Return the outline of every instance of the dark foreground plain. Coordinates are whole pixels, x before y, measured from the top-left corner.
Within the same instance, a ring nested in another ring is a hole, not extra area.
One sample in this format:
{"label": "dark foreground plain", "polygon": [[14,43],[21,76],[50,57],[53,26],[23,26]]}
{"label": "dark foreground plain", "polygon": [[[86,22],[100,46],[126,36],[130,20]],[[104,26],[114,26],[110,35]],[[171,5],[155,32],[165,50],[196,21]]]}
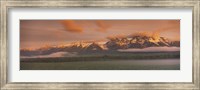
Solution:
{"label": "dark foreground plain", "polygon": [[21,58],[20,65],[20,69],[23,70],[180,70],[180,52],[160,52],[154,53],[156,52],[152,53],[128,53],[112,54],[104,55],[100,54],[80,55],[76,57],[65,57],[47,58]]}

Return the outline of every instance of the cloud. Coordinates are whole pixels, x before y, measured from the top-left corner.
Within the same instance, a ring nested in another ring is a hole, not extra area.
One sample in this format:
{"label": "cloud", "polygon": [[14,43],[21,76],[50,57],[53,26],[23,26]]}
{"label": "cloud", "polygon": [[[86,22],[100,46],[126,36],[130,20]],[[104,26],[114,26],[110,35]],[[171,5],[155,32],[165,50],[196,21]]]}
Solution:
{"label": "cloud", "polygon": [[139,32],[133,33],[127,37],[141,36],[152,36],[152,33],[143,31],[144,32]]}
{"label": "cloud", "polygon": [[177,30],[175,31],[180,31],[180,20],[170,20],[172,21],[168,21],[168,26],[167,27],[163,27],[159,29],[154,31],[155,32],[161,33],[160,32],[172,31]]}
{"label": "cloud", "polygon": [[[62,20],[60,21],[63,26],[64,26],[65,30],[71,32],[76,32],[74,33],[78,32],[79,33],[84,31],[85,29],[81,26],[76,23],[75,20]],[[100,20],[96,20],[95,19],[94,24],[98,27],[93,29],[95,30],[96,28],[97,31],[102,32],[106,32],[107,30],[110,26],[111,25],[106,24],[104,21]]]}
{"label": "cloud", "polygon": [[101,20],[96,20],[95,22],[97,26],[98,26],[97,31],[103,32],[107,31],[107,30],[110,26],[111,25],[105,24],[105,22]]}
{"label": "cloud", "polygon": [[20,56],[20,58],[48,58],[61,57],[73,57],[77,56],[77,53],[76,52],[70,53],[72,52],[57,52],[50,54],[46,55],[42,55],[32,56]]}
{"label": "cloud", "polygon": [[66,30],[66,31],[73,32],[83,32],[84,29],[82,29],[84,28],[74,22],[73,20],[62,20],[60,21]]}
{"label": "cloud", "polygon": [[175,29],[176,30],[180,30],[175,28],[180,28],[176,26],[170,26],[172,27],[167,27],[155,30],[154,32],[161,33],[161,32],[172,31]]}
{"label": "cloud", "polygon": [[128,36],[123,34],[119,34],[117,35],[111,35],[107,37],[107,39],[112,40],[118,39],[121,38],[126,38]]}

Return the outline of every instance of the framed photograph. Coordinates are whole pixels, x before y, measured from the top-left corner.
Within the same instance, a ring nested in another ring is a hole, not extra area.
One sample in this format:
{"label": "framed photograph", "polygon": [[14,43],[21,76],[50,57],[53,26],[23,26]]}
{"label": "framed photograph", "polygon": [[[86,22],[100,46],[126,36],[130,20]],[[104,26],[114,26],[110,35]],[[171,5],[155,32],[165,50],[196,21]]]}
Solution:
{"label": "framed photograph", "polygon": [[200,90],[199,68],[199,52],[200,48],[199,43],[199,10],[200,4],[199,0],[177,0],[173,1],[167,0],[132,0],[117,0],[113,1],[109,0],[99,0],[95,1],[91,0],[84,1],[80,0],[73,1],[69,0],[35,0],[31,1],[17,0],[1,0],[1,28],[0,41],[1,48],[0,60],[1,90],[20,89],[20,90],[39,89],[59,89],[63,90],[70,89],[118,89],[139,89],[143,90],[148,89],[163,89],[168,90],[177,89]]}
{"label": "framed photograph", "polygon": [[180,20],[110,20],[103,19],[99,20],[20,20],[20,70],[180,70]]}

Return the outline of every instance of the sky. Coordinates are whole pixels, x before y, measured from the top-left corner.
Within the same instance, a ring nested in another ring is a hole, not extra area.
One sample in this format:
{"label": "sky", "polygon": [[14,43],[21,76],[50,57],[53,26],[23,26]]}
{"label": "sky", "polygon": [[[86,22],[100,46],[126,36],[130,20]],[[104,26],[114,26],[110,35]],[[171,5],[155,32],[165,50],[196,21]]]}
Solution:
{"label": "sky", "polygon": [[151,34],[156,33],[163,37],[165,37],[173,41],[180,41],[180,20],[20,20],[20,48],[38,48],[45,45],[56,45],[73,42],[80,41],[96,41],[100,40],[104,41],[108,40],[108,37],[117,36],[125,36],[130,35],[136,33],[143,33],[143,32]]}

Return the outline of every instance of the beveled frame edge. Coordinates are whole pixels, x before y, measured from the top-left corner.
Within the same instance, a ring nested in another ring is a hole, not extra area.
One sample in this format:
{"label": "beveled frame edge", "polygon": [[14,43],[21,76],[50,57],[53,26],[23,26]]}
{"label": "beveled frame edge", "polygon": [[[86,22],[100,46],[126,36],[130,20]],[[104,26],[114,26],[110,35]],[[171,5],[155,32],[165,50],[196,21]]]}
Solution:
{"label": "beveled frame edge", "polygon": [[[20,0],[1,0],[0,3],[0,8],[1,6],[0,13],[0,25],[1,23],[0,30],[0,71],[0,78],[1,82],[0,89],[4,90],[11,89],[26,89],[24,90],[33,89],[171,89],[169,90],[176,89],[183,89],[200,90],[199,68],[200,64],[199,58],[200,50],[199,42],[200,40],[199,31],[200,19],[199,21],[200,11],[200,5],[199,0],[174,0],[176,1],[170,0],[132,0],[134,1],[128,0],[117,0],[113,1],[105,0],[100,0],[96,1],[90,0],[85,1],[81,0],[74,1],[72,0],[49,0],[51,1],[43,0],[36,0],[32,1]],[[171,8],[178,7],[185,8],[192,7],[193,9],[193,82],[191,83],[159,83],[161,82],[153,83],[145,83],[147,82],[139,83],[132,83],[128,82],[122,83],[117,82],[115,83],[112,82],[108,83],[86,83],[88,82],[80,83],[47,83],[49,82],[43,83],[40,82],[36,83],[23,83],[25,82],[17,83],[10,83],[7,81],[8,79],[8,32],[7,28],[8,10],[10,8],[16,8],[19,7],[28,7],[32,8],[33,7],[42,8],[57,7],[55,8],[72,7],[94,7],[94,8],[98,7],[105,8],[120,7],[124,8],[129,7],[127,8],[134,7],[149,7],[147,8],[156,7]]]}

